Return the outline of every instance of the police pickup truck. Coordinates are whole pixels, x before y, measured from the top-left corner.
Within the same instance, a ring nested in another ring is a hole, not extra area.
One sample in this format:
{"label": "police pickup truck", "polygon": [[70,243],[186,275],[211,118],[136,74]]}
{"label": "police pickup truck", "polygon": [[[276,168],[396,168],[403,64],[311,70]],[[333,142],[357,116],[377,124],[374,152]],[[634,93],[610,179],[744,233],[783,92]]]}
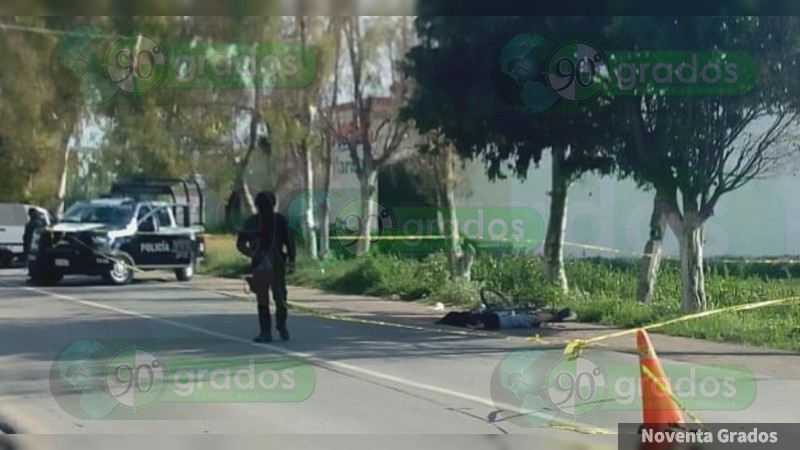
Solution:
{"label": "police pickup truck", "polygon": [[[137,270],[173,270],[178,281],[188,281],[194,275],[196,264],[204,258],[203,196],[199,184],[193,202],[189,193],[187,181],[182,180],[142,180],[131,183],[115,184],[110,194],[102,198],[73,204],[64,214],[58,224],[35,232],[28,261],[29,276],[34,283],[51,285],[59,282],[65,274],[100,275],[107,283],[121,285],[131,282]],[[170,186],[176,183],[184,184],[187,202],[178,203]],[[176,219],[180,209],[183,213],[183,223],[179,225]],[[173,201],[158,200],[169,193]]]}

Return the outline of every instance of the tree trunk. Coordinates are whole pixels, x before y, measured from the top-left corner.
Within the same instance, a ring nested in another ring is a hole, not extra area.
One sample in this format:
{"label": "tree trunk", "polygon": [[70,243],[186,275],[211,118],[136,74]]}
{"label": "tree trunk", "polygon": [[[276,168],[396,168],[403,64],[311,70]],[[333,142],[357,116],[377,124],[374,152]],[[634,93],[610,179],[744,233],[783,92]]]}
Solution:
{"label": "tree trunk", "polygon": [[544,247],[544,252],[547,282],[558,286],[564,293],[568,293],[568,283],[564,267],[563,252],[563,243],[566,229],[567,209],[567,197],[570,181],[564,167],[566,156],[566,147],[554,147],[552,151],[552,185],[550,194],[551,198],[550,212]]}
{"label": "tree trunk", "polygon": [[[333,134],[330,127],[326,127],[324,134],[325,150],[325,168],[323,184],[324,192],[321,207],[321,218],[322,222],[320,236],[320,255],[322,259],[326,258],[330,249],[330,204],[331,186],[333,175]],[[341,44],[341,24],[339,19],[331,19],[329,30],[334,37],[334,52],[333,61],[336,62],[333,71],[332,96],[330,106],[331,114],[330,118],[332,123],[336,123],[337,119],[334,115],[333,111],[338,104],[339,78],[339,68],[338,61],[340,60]]]}
{"label": "tree trunk", "polygon": [[439,202],[438,221],[440,225],[440,234],[445,237],[445,250],[447,255],[450,268],[451,279],[458,279],[469,278],[468,268],[463,265],[464,253],[461,248],[457,214],[455,207],[454,196],[451,189],[447,186],[443,186],[441,195],[437,195]]}
{"label": "tree trunk", "polygon": [[441,217],[439,222],[443,225],[441,232],[443,235],[446,231],[445,224],[452,227],[449,236],[446,240],[445,249],[447,253],[450,270],[451,279],[456,280],[471,280],[471,270],[474,260],[474,251],[468,246],[462,245],[460,233],[458,229],[458,220],[456,211],[454,205],[448,201],[441,207],[445,214],[440,213]]}
{"label": "tree trunk", "polygon": [[[238,194],[239,204],[239,214],[255,214],[256,210],[252,194],[245,180],[245,176],[249,163],[251,157],[257,145],[258,133],[258,126],[260,119],[259,104],[260,106],[260,91],[257,87],[253,93],[253,100],[249,128],[249,141],[245,154],[242,159],[236,161],[237,165],[235,174],[234,191]],[[226,223],[231,223],[231,207],[226,209]]]}
{"label": "tree trunk", "polygon": [[377,208],[378,204],[377,201],[378,187],[377,170],[365,168],[364,173],[360,180],[361,188],[361,196],[363,208],[361,235],[356,246],[356,256],[366,255],[369,251],[372,237],[379,228],[379,219]]}
{"label": "tree trunk", "polygon": [[242,181],[236,188],[239,196],[239,213],[246,215],[251,215],[256,213],[256,209],[254,201],[254,197],[251,190],[249,186],[246,182]]}
{"label": "tree trunk", "polygon": [[244,179],[245,165],[240,163],[236,170],[232,191],[225,208],[225,223],[238,229],[238,224],[242,223],[243,216],[255,214],[256,210],[252,193],[248,185]]}
{"label": "tree trunk", "polygon": [[681,274],[682,282],[682,304],[684,312],[689,313],[707,309],[707,304],[704,286],[704,278],[703,255],[702,249],[703,233],[702,223],[697,218],[697,214],[693,212],[686,212],[684,217],[683,230],[679,237],[680,243]]}
{"label": "tree trunk", "polygon": [[438,216],[440,227],[439,233],[445,237],[445,250],[447,254],[451,279],[456,280],[470,280],[474,254],[462,244],[455,202],[455,175],[454,171],[455,159],[452,148],[443,148],[441,154],[434,156],[434,163],[437,187],[436,191],[437,195]]}
{"label": "tree trunk", "polygon": [[637,292],[637,299],[642,302],[646,302],[652,299],[655,290],[658,272],[662,258],[662,246],[667,224],[666,219],[666,213],[663,201],[663,195],[657,188],[653,203],[653,208],[650,221],[650,231],[649,238],[643,250],[643,255],[640,265],[639,282]]}
{"label": "tree trunk", "polygon": [[72,133],[66,132],[61,141],[61,147],[63,150],[63,158],[59,180],[58,190],[56,196],[53,206],[52,211],[56,217],[60,218],[63,214],[65,209],[65,199],[66,195],[69,165],[69,143]]}
{"label": "tree trunk", "polygon": [[320,236],[319,255],[320,259],[325,259],[329,253],[330,247],[330,177],[328,176],[325,181],[323,193],[323,196],[320,207],[321,220],[320,229]]}
{"label": "tree trunk", "polygon": [[69,161],[69,150],[65,148],[63,154],[63,164],[59,179],[59,185],[53,209],[54,214],[59,218],[63,215],[65,208],[65,202],[67,182]]}
{"label": "tree trunk", "polygon": [[325,156],[324,160],[325,166],[323,174],[323,196],[320,207],[321,220],[320,231],[320,258],[325,259],[329,253],[330,247],[330,204],[331,186],[333,175],[333,164],[332,145],[331,136],[325,137]]}
{"label": "tree trunk", "polygon": [[312,155],[305,139],[301,142],[301,148],[303,155],[304,176],[305,188],[305,209],[304,213],[305,223],[305,237],[307,248],[309,255],[312,259],[318,259],[317,237],[314,210],[314,179]]}

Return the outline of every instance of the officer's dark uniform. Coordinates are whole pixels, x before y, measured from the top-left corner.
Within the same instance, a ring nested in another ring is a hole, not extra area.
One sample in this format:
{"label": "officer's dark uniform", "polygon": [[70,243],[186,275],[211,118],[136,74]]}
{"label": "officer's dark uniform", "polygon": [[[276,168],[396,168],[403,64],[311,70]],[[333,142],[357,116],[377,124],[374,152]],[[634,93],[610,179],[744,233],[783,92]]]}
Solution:
{"label": "officer's dark uniform", "polygon": [[267,256],[272,267],[271,286],[253,286],[253,290],[257,297],[259,320],[261,334],[254,339],[258,342],[271,342],[271,319],[269,307],[269,291],[271,287],[276,306],[276,328],[283,340],[288,340],[289,336],[286,324],[288,316],[286,278],[287,266],[293,267],[295,259],[295,247],[293,238],[286,219],[282,214],[273,211],[274,200],[269,193],[261,193],[255,198],[259,213],[247,219],[237,237],[237,250],[251,258],[252,279],[257,281],[256,270]]}
{"label": "officer's dark uniform", "polygon": [[24,228],[23,243],[23,256],[27,265],[27,260],[30,250],[31,243],[34,231],[38,228],[45,226],[46,222],[39,211],[33,209],[28,210],[29,220]]}

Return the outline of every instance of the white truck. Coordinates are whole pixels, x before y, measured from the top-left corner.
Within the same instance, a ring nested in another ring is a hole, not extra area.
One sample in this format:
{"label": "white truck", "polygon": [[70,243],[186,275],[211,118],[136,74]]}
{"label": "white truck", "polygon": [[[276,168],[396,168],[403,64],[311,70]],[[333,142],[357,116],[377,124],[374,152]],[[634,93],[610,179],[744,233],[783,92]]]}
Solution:
{"label": "white truck", "polygon": [[49,213],[43,208],[33,205],[17,203],[0,203],[0,267],[7,267],[11,265],[14,260],[23,256],[24,244],[23,240],[26,225],[29,219],[29,211],[32,209],[39,211],[41,215],[49,226],[51,219]]}
{"label": "white truck", "polygon": [[188,281],[194,275],[195,265],[205,257],[204,224],[204,204],[202,187],[197,180],[175,179],[162,180],[138,179],[133,181],[113,183],[110,193],[100,198],[75,203],[66,211],[58,224],[34,233],[28,258],[29,275],[35,284],[55,285],[66,275],[99,275],[109,284],[122,285],[132,282],[135,270],[173,270],[178,281]]}

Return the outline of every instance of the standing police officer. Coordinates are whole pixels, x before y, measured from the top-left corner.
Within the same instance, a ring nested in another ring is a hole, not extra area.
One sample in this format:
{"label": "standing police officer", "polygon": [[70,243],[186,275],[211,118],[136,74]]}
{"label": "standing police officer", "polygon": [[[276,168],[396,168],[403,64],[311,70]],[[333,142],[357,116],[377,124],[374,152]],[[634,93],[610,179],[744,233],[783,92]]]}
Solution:
{"label": "standing police officer", "polygon": [[24,229],[23,240],[23,257],[27,266],[28,257],[30,250],[33,235],[36,229],[46,226],[47,224],[45,217],[43,217],[42,213],[34,208],[30,208],[28,211],[28,217],[29,219]]}
{"label": "standing police officer", "polygon": [[276,327],[283,342],[290,338],[286,325],[288,314],[287,301],[286,272],[294,269],[295,253],[294,241],[285,216],[274,211],[275,197],[271,192],[261,192],[256,196],[255,203],[257,214],[250,217],[244,222],[243,228],[237,237],[237,249],[243,254],[251,258],[251,275],[248,279],[251,289],[257,296],[260,333],[253,341],[258,342],[271,342],[271,320],[269,304],[269,292],[271,287],[276,306]]}

